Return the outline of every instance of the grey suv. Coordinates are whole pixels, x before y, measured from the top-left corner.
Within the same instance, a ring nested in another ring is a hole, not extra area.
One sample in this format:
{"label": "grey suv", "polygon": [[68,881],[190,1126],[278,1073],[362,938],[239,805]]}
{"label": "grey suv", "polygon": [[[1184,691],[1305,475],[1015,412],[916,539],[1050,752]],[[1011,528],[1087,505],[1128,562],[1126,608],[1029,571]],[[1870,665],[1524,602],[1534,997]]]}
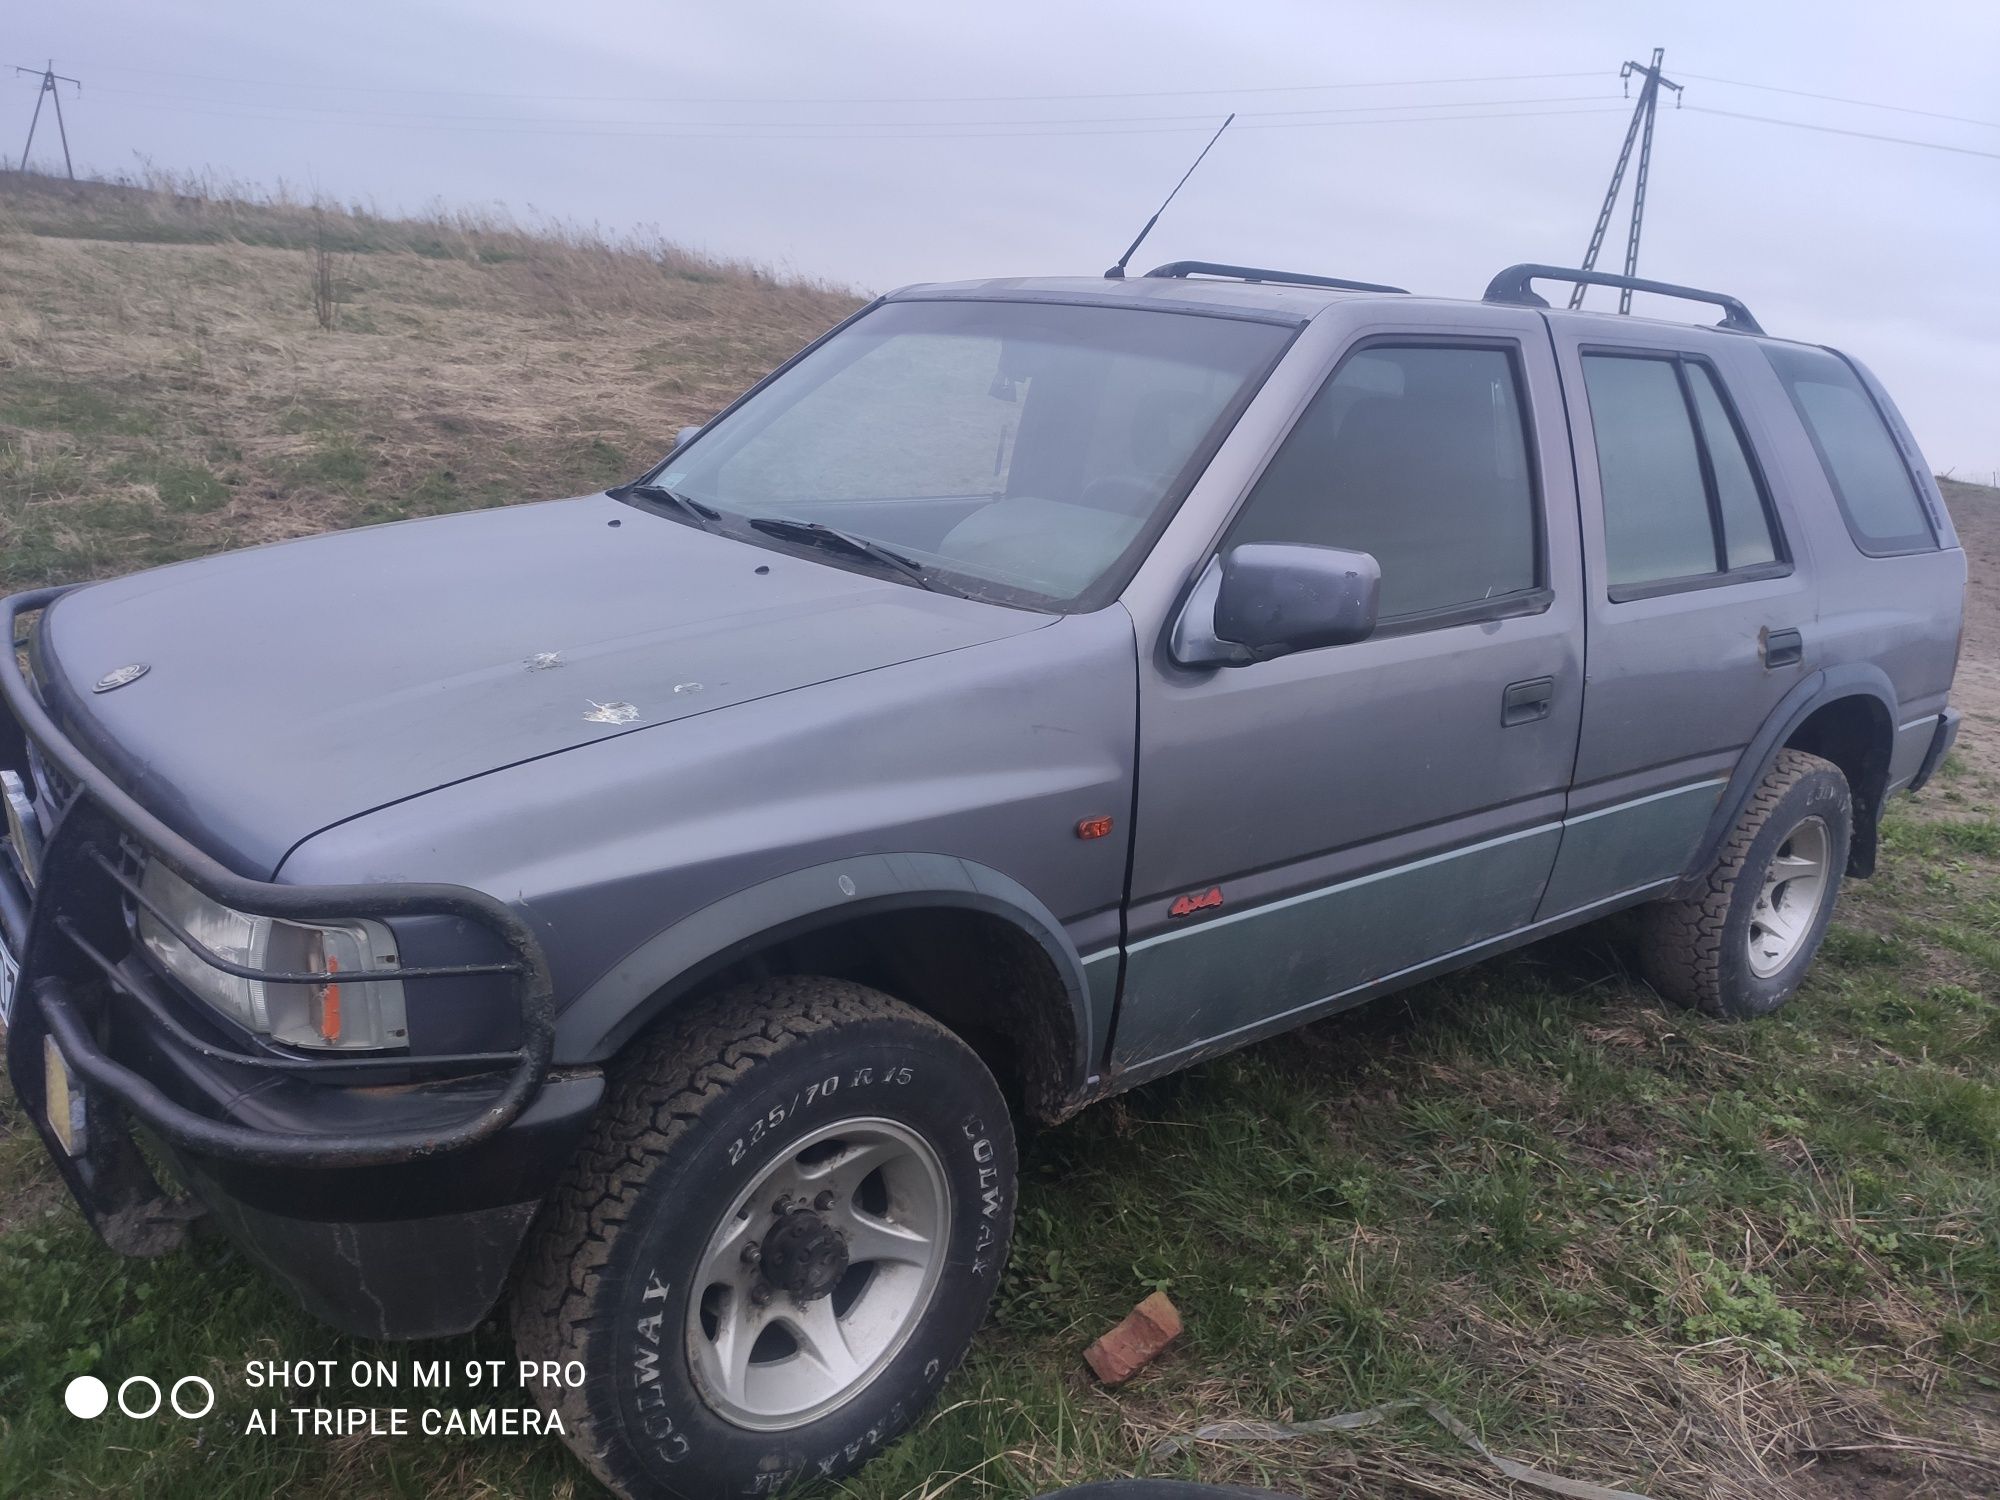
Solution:
{"label": "grey suv", "polygon": [[[1472,303],[1301,275],[1183,262],[1131,280],[1012,280],[909,288],[863,309],[682,441],[645,480],[606,494],[321,537],[9,601],[0,734],[9,852],[0,863],[0,970],[12,1081],[86,1215],[115,1249],[159,1254],[201,1205],[326,1322],[367,1337],[425,1337],[470,1329],[504,1298],[539,1407],[605,1482],[625,1495],[764,1493],[852,1470],[911,1423],[967,1348],[1003,1270],[1016,1203],[1015,1128],[1616,909],[1644,904],[1649,972],[1667,999],[1740,1018],[1779,1006],[1815,956],[1842,876],[1870,873],[1883,800],[1924,783],[1949,746],[1965,558],[1913,440],[1873,377],[1839,352],[1768,338],[1734,298],[1609,276],[1517,265]],[[1720,328],[1548,308],[1533,280],[1613,283],[1723,308]],[[160,1188],[133,1133],[164,1150],[190,1198]]]}

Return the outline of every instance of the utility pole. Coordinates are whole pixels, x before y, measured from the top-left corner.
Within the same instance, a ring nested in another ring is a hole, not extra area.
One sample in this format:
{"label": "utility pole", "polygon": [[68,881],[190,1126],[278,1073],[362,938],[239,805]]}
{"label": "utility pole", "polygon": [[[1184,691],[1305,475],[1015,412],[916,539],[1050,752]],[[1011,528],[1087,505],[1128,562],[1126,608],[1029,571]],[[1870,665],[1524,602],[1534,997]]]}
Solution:
{"label": "utility pole", "polygon": [[[1625,276],[1635,276],[1649,173],[1655,114],[1660,88],[1672,89],[1678,106],[1682,86],[1662,75],[1664,48],[1654,48],[1650,65],[1628,60],[1620,70],[1629,91],[1629,79],[1636,74],[1644,79],[1581,269],[1594,270],[1636,141],[1640,147],[1624,267]],[[1581,306],[1587,287],[1581,282],[1573,287],[1568,305],[1573,309]],[[1620,289],[1619,313],[1629,313],[1632,295],[1631,289]]]}
{"label": "utility pole", "polygon": [[15,73],[40,77],[40,86],[19,168],[25,173],[28,169],[28,161],[44,97],[52,99],[68,177],[73,181],[75,177],[66,135],[66,129],[60,105],[59,82],[70,82],[80,94],[81,85],[80,80],[64,75],[54,75],[52,59],[41,70],[15,65]]}

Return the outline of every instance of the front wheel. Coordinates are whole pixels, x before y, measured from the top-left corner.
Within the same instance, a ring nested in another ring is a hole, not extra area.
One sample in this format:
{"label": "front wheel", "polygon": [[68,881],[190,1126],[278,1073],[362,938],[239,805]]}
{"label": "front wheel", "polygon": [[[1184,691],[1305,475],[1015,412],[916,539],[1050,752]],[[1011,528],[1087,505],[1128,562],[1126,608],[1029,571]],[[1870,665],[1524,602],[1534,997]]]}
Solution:
{"label": "front wheel", "polygon": [[1644,968],[1654,987],[1668,1000],[1722,1017],[1747,1018],[1774,1012],[1801,984],[1829,925],[1848,856],[1852,826],[1851,792],[1841,769],[1819,757],[1788,748],[1780,753],[1749,799],[1698,893],[1689,899],[1657,902],[1646,908]]}
{"label": "front wheel", "polygon": [[1006,1105],[990,1072],[958,1038],[919,1012],[858,984],[792,977],[749,985],[670,1023],[621,1060],[592,1137],[536,1228],[513,1300],[513,1327],[522,1361],[581,1364],[583,1384],[539,1389],[537,1399],[561,1416],[570,1444],[599,1477],[624,1497],[766,1494],[854,1470],[913,1421],[962,1357],[987,1310],[1010,1240],[1015,1188],[1014,1143]]}

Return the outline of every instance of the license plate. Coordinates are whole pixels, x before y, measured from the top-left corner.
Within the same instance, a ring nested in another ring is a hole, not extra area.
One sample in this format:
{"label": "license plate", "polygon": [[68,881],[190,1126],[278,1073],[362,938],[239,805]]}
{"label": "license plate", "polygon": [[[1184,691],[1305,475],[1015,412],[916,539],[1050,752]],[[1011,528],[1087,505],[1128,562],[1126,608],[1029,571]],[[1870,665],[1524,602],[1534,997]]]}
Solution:
{"label": "license plate", "polygon": [[53,1133],[71,1157],[79,1156],[85,1148],[85,1098],[75,1087],[63,1056],[53,1037],[45,1033],[43,1041],[45,1117]]}
{"label": "license plate", "polygon": [[15,993],[19,982],[19,965],[5,945],[4,940],[0,940],[0,1025],[10,1025]]}

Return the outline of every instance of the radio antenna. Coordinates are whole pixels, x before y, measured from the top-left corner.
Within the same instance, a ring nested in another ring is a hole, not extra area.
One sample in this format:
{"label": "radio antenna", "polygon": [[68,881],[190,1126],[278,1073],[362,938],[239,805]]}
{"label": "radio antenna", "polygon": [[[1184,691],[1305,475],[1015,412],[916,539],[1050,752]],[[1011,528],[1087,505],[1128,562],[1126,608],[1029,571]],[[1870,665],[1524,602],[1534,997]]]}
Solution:
{"label": "radio antenna", "polygon": [[1117,263],[1104,273],[1105,279],[1124,279],[1127,264],[1186,182],[1235,118],[1233,111],[1222,123],[1190,167],[1145,225]]}

